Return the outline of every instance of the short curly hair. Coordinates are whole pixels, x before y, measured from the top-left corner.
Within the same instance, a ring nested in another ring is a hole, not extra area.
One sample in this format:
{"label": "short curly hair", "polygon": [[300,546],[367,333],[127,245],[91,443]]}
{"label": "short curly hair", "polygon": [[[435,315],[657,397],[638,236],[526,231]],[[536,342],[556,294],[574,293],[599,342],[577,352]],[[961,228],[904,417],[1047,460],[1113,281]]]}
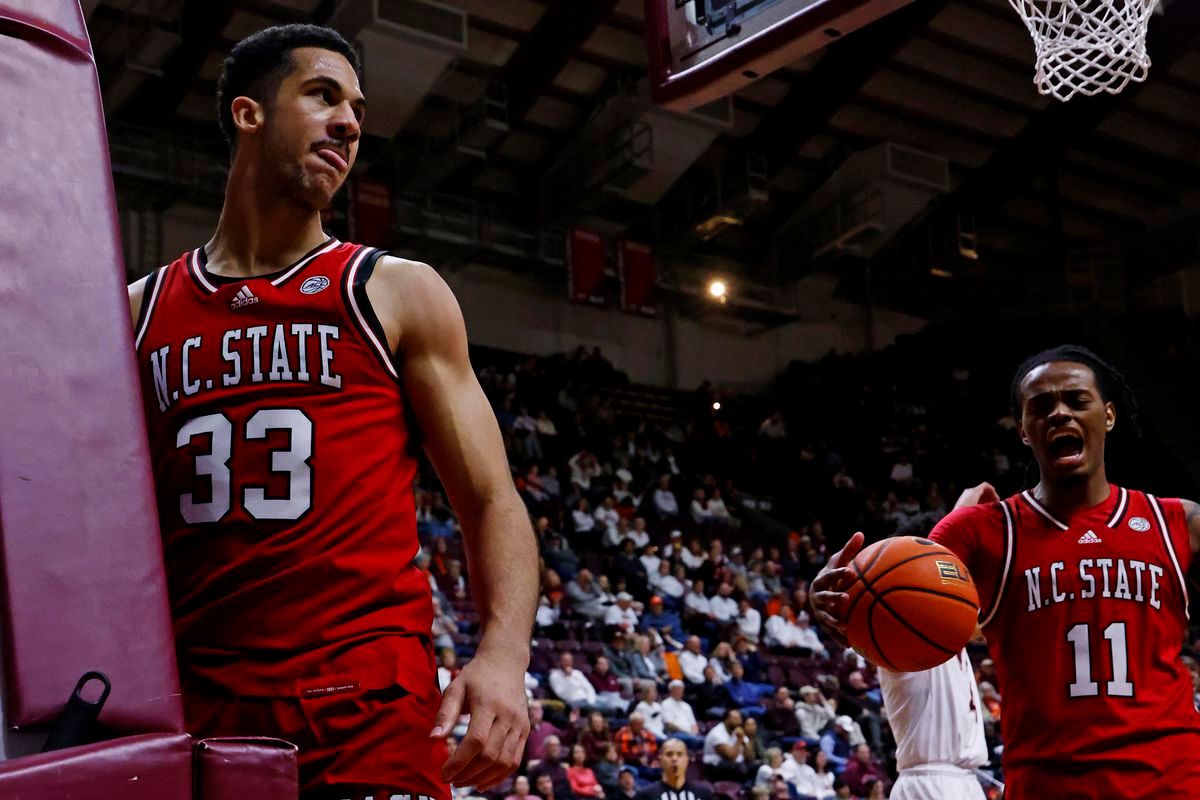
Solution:
{"label": "short curly hair", "polygon": [[317,47],[341,54],[349,61],[356,74],[360,76],[360,64],[357,52],[343,36],[332,28],[308,24],[288,24],[264,29],[245,38],[236,44],[224,62],[217,90],[218,122],[232,157],[237,145],[237,132],[233,120],[231,102],[236,97],[247,96],[265,104],[271,103],[283,80],[295,66],[291,53],[294,49],[304,47]]}

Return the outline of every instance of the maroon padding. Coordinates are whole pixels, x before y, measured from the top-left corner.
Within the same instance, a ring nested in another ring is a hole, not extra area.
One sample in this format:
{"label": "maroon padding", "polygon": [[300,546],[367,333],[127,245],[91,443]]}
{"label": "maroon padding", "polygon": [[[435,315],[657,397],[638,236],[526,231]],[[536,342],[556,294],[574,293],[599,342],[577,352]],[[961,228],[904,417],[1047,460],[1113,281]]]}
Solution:
{"label": "maroon padding", "polygon": [[196,782],[195,800],[298,800],[298,771],[297,748],[288,742],[262,737],[241,738],[216,738],[202,740],[196,744],[195,766]]}
{"label": "maroon padding", "polygon": [[0,798],[7,800],[58,800],[62,798],[77,798],[89,800],[192,800],[192,740],[183,734],[148,734],[18,759],[0,763]]}
{"label": "maroon padding", "polygon": [[112,679],[113,689],[100,722],[120,734],[182,730],[182,715],[147,446],[133,354],[132,337],[98,82],[76,0],[0,0],[0,214],[0,496],[0,544],[3,553],[1,606],[8,724],[24,727],[47,723],[59,712],[82,673],[100,669]]}

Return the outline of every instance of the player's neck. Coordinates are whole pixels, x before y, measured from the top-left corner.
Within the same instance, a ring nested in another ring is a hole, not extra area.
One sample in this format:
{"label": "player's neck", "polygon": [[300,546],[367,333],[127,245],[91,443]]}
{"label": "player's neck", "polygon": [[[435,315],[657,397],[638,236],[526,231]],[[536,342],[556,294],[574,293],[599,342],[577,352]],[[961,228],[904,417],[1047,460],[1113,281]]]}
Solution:
{"label": "player's neck", "polygon": [[1032,490],[1035,498],[1059,519],[1066,519],[1079,510],[1092,507],[1104,502],[1109,496],[1110,490],[1105,471],[1101,469],[1094,474],[1080,480],[1069,481],[1044,479]]}
{"label": "player's neck", "polygon": [[681,789],[686,781],[686,773],[682,772],[673,776],[668,775],[664,770],[662,781],[664,784],[672,789],[677,790]]}
{"label": "player's neck", "polygon": [[318,211],[282,197],[268,188],[259,186],[253,176],[235,168],[235,174],[231,175],[217,229],[205,248],[209,271],[227,276],[248,277],[275,272],[295,262],[326,240]]}

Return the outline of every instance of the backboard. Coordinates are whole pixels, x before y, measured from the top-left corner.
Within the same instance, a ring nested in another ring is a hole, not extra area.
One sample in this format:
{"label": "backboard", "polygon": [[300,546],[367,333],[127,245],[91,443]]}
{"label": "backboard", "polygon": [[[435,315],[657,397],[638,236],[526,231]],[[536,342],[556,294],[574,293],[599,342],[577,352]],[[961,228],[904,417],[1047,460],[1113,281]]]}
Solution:
{"label": "backboard", "polygon": [[765,74],[798,59],[875,20],[907,5],[913,0],[646,0],[646,25],[652,94],[657,103],[679,110],[691,109],[727,94]]}

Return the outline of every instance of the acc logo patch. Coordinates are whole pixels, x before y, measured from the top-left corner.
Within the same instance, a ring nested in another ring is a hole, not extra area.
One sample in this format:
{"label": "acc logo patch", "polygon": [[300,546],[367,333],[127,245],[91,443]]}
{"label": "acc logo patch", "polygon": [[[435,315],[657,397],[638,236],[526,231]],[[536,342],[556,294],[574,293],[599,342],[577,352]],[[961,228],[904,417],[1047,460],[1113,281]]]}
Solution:
{"label": "acc logo patch", "polygon": [[1129,527],[1135,531],[1140,532],[1145,532],[1149,530],[1151,526],[1150,523],[1147,519],[1140,517],[1132,517],[1129,521]]}
{"label": "acc logo patch", "polygon": [[330,280],[324,276],[315,276],[307,279],[303,282],[300,288],[300,292],[304,294],[315,294],[327,288],[330,284]]}

